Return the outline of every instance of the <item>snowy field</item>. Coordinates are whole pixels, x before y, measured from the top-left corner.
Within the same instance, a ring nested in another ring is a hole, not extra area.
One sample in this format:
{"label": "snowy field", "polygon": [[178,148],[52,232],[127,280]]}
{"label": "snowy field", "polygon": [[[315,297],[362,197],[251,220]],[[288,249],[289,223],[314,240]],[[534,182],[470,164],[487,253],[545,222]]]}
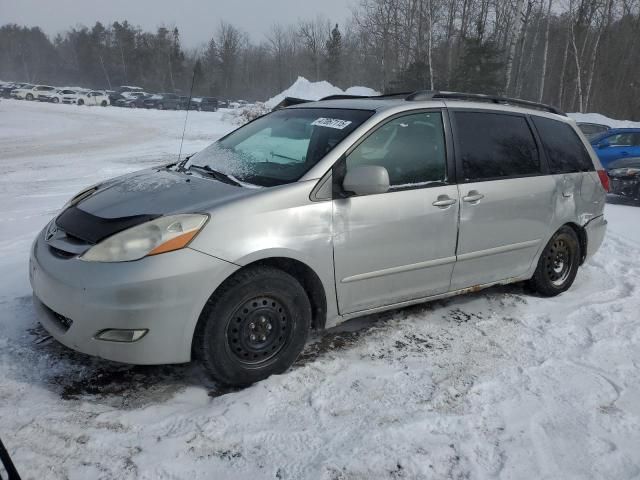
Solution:
{"label": "snowy field", "polygon": [[[213,384],[198,366],[128,367],[73,353],[49,338],[36,321],[27,274],[29,245],[36,234],[75,191],[97,181],[176,158],[185,112],[130,110],[4,101],[0,102],[0,352],[0,434],[25,479],[387,479],[639,479],[640,470],[640,207],[607,204],[610,227],[605,243],[595,258],[582,268],[572,289],[558,298],[544,299],[529,295],[519,284],[353,321],[313,339],[293,369],[241,391],[226,391]],[[222,113],[191,112],[183,152],[193,153],[232,128]]]}

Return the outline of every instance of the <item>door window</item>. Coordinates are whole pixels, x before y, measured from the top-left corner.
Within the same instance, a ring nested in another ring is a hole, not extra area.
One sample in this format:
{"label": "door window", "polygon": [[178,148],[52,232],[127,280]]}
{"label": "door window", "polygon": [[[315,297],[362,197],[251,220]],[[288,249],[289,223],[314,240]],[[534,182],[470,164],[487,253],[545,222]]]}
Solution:
{"label": "door window", "polygon": [[570,125],[566,123],[542,117],[532,116],[533,122],[538,132],[546,153],[551,173],[556,174],[586,171],[591,171],[595,169],[590,156],[581,140]]}
{"label": "door window", "polygon": [[443,184],[446,180],[446,154],[442,114],[438,112],[424,112],[404,116],[391,120],[372,133],[349,154],[346,159],[347,170],[360,165],[373,165],[385,167],[389,175],[391,189],[411,188],[431,184]]}
{"label": "door window", "polygon": [[452,114],[457,136],[456,151],[462,167],[462,177],[468,182],[526,176],[541,174],[541,168],[538,150],[525,116],[479,112],[465,112],[459,111]]}

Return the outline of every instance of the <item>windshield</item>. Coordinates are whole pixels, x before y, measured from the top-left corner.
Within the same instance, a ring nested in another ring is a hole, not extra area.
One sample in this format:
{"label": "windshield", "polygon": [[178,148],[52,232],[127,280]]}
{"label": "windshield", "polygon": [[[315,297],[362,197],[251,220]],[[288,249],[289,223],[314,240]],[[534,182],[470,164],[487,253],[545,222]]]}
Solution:
{"label": "windshield", "polygon": [[296,181],[320,160],[348,135],[372,115],[373,111],[361,110],[305,108],[295,108],[276,111],[242,127],[193,156],[188,163],[187,168],[192,165],[211,168],[246,183],[263,186],[273,186]]}

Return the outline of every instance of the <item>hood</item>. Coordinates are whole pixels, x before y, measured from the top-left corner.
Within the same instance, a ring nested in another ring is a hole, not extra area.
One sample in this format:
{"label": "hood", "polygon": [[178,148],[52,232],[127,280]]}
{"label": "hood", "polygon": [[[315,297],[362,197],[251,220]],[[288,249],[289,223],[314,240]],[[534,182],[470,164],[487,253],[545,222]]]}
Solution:
{"label": "hood", "polygon": [[161,216],[180,213],[198,213],[205,212],[217,205],[225,203],[236,198],[255,194],[258,190],[230,185],[214,180],[162,168],[141,171],[111,180],[97,186],[94,192],[60,214],[55,224],[70,235],[89,243],[96,243],[109,236],[123,230]]}

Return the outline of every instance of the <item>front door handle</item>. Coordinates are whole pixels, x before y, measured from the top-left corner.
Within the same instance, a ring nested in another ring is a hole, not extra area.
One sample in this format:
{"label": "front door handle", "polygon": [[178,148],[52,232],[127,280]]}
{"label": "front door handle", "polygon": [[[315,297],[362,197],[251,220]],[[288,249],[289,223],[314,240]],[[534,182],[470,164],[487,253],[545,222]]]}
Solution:
{"label": "front door handle", "polygon": [[437,200],[432,203],[432,205],[438,207],[445,208],[452,205],[456,203],[457,199],[453,199],[446,195],[439,195]]}
{"label": "front door handle", "polygon": [[470,203],[476,203],[480,200],[484,198],[484,195],[475,190],[471,190],[467,195],[463,197],[463,201]]}

